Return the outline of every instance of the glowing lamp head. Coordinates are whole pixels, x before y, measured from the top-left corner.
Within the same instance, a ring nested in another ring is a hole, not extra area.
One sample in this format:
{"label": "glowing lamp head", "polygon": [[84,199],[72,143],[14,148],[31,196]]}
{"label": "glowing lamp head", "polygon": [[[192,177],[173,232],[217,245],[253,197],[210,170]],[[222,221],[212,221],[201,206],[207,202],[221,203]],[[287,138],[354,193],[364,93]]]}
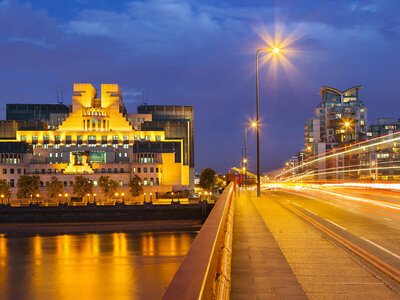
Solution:
{"label": "glowing lamp head", "polygon": [[345,126],[348,127],[350,126],[350,123],[349,122],[345,122]]}
{"label": "glowing lamp head", "polygon": [[277,54],[278,52],[279,54],[280,50],[279,48],[273,48],[273,50],[272,51]]}
{"label": "glowing lamp head", "polygon": [[255,123],[254,121],[251,125],[252,127],[256,127],[257,125],[256,121]]}

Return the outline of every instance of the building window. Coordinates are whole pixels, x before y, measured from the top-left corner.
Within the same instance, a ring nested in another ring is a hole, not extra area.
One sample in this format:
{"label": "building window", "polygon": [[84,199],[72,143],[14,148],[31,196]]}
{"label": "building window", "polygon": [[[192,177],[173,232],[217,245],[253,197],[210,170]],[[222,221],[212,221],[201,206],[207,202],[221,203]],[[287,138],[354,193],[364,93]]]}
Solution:
{"label": "building window", "polygon": [[147,173],[147,167],[144,167],[143,169],[144,173]]}
{"label": "building window", "polygon": [[148,135],[146,135],[145,138],[145,140],[150,140],[150,136]]}
{"label": "building window", "polygon": [[122,187],[123,183],[120,179],[119,184],[120,187],[121,185]]}
{"label": "building window", "polygon": [[67,181],[64,181],[64,187],[67,187]]}
{"label": "building window", "polygon": [[138,167],[138,173],[141,173],[141,169],[142,168]]}
{"label": "building window", "polygon": [[144,178],[143,181],[143,185],[147,185],[147,178]]}
{"label": "building window", "polygon": [[114,168],[114,173],[118,173],[118,169],[116,168]]}
{"label": "building window", "polygon": [[124,156],[127,157],[128,156],[127,153],[124,153]]}
{"label": "building window", "polygon": [[111,168],[108,168],[108,173],[111,173]]}
{"label": "building window", "polygon": [[154,172],[154,168],[152,166],[150,169],[150,173],[153,173]]}
{"label": "building window", "polygon": [[123,147],[124,149],[128,149],[129,148],[129,144],[124,144]]}
{"label": "building window", "polygon": [[119,157],[122,157],[122,153],[119,153]]}
{"label": "building window", "polygon": [[51,153],[49,153],[49,157],[52,158],[53,154]]}
{"label": "building window", "polygon": [[21,141],[26,141],[26,135],[22,135],[21,137]]}
{"label": "building window", "polygon": [[3,174],[7,174],[7,169],[3,169]]}
{"label": "building window", "polygon": [[120,171],[122,173],[124,173],[124,168],[121,168]]}
{"label": "building window", "polygon": [[19,174],[21,174],[21,169],[18,169],[17,172]]}
{"label": "building window", "polygon": [[41,169],[41,173],[44,174],[45,174],[45,169]]}
{"label": "building window", "polygon": [[11,179],[10,182],[10,187],[14,187],[15,185],[14,179]]}
{"label": "building window", "polygon": [[157,169],[156,167],[156,173],[160,172],[159,171],[158,167]]}
{"label": "building window", "polygon": [[150,185],[153,186],[154,184],[154,179],[152,178],[150,178]]}
{"label": "building window", "polygon": [[134,140],[140,140],[140,136],[136,135],[134,136]]}
{"label": "building window", "polygon": [[156,141],[160,141],[161,140],[161,136],[157,135],[156,136]]}
{"label": "building window", "polygon": [[102,173],[105,173],[106,170],[104,169],[106,168],[102,168]]}
{"label": "building window", "polygon": [[48,169],[48,173],[51,174],[52,172],[52,170],[50,169]]}
{"label": "building window", "polygon": [[43,149],[48,149],[48,144],[43,144]]}

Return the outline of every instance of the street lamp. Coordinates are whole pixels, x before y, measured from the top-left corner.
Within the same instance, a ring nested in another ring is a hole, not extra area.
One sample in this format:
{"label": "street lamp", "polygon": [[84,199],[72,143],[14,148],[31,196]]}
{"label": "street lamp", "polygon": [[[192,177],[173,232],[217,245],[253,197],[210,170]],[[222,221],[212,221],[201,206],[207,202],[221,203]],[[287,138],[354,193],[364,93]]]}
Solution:
{"label": "street lamp", "polygon": [[173,197],[174,193],[172,191],[171,193],[171,198],[172,196],[171,204],[173,201]]}
{"label": "street lamp", "polygon": [[37,203],[38,205],[39,203],[39,196],[41,195],[37,194],[36,193]]}
{"label": "street lamp", "polygon": [[1,194],[2,204],[3,206],[4,204],[4,194]]}
{"label": "street lamp", "polygon": [[125,193],[121,193],[122,198],[122,202],[124,202],[124,199]]}
{"label": "street lamp", "polygon": [[68,195],[66,192],[64,196],[65,196],[65,203],[69,203],[68,202],[67,200],[69,199],[67,199]]}
{"label": "street lamp", "polygon": [[62,195],[61,193],[57,196],[59,196],[58,201],[59,205],[61,203],[61,199]]}
{"label": "street lamp", "polygon": [[96,203],[96,198],[97,194],[95,193],[93,194],[94,198],[94,203]]}
{"label": "street lamp", "polygon": [[152,202],[152,193],[150,193],[150,202]]}
{"label": "street lamp", "polygon": [[257,197],[260,197],[261,192],[260,185],[260,137],[259,139],[260,132],[259,111],[259,73],[258,71],[259,67],[258,60],[259,52],[267,51],[268,52],[272,52],[276,54],[280,52],[280,48],[275,48],[271,49],[259,48],[261,49],[257,49],[256,54],[256,116],[257,138]]}

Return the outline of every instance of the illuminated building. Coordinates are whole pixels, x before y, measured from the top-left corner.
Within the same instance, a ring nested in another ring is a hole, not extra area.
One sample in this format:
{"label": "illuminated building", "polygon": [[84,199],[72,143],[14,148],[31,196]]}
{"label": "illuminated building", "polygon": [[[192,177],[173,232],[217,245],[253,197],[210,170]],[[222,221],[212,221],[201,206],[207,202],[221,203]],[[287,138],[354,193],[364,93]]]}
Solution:
{"label": "illuminated building", "polygon": [[[27,146],[19,161],[14,158],[17,153],[13,152],[1,152],[1,178],[7,180],[12,188],[12,199],[15,199],[16,190],[15,186],[20,174],[39,174],[41,179],[41,197],[45,197],[46,193],[45,188],[52,176],[56,176],[59,180],[64,182],[64,189],[67,193],[72,194],[72,186],[75,175],[82,174],[94,183],[95,187],[94,193],[101,194],[98,184],[99,177],[105,175],[117,181],[120,186],[118,190],[129,196],[128,182],[135,175],[140,177],[145,191],[152,192],[166,192],[174,190],[189,190],[189,166],[184,164],[183,138],[166,138],[166,132],[162,129],[152,130],[143,128],[143,123],[152,121],[152,114],[128,114],[122,99],[122,92],[117,84],[101,84],[101,96],[97,97],[97,90],[90,84],[74,84],[71,110],[67,113],[63,112],[50,112],[46,118],[40,118],[35,122],[42,122],[39,127],[25,127],[17,125],[19,121],[11,120],[2,122],[12,128],[4,131],[1,144],[8,142],[25,142]],[[7,106],[10,110],[10,117],[13,106]],[[28,114],[26,120],[32,121]]]}
{"label": "illuminated building", "polygon": [[194,113],[193,106],[158,105],[149,105],[145,104],[138,107],[138,113],[147,114],[151,114],[152,120],[143,122],[142,128],[148,130],[161,129],[165,131],[165,137],[167,140],[172,139],[183,139],[183,163],[185,166],[189,166],[190,178],[190,183],[194,183]]}
{"label": "illuminated building", "polygon": [[393,133],[399,131],[400,129],[400,120],[396,121],[395,122],[393,118],[379,118],[376,123],[369,126],[367,134],[368,138],[371,138],[380,136]]}
{"label": "illuminated building", "polygon": [[[336,89],[323,86],[319,92],[323,99],[314,111],[314,117],[307,120],[305,128],[305,148],[308,156],[322,155],[326,152],[359,141],[366,139],[367,129],[367,108],[359,98],[359,91],[362,86],[356,86],[342,92]],[[319,170],[353,164],[358,157],[339,157],[333,161],[319,160],[318,165],[312,166]]]}

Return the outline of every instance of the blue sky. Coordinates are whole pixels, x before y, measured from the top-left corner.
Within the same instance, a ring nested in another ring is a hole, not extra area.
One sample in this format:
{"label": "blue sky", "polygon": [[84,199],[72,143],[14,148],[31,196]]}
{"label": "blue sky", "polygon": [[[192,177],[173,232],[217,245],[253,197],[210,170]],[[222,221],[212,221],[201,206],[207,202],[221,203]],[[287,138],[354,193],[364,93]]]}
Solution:
{"label": "blue sky", "polygon": [[[325,1],[211,1],[165,0],[128,1],[82,0],[58,1],[47,0],[26,1],[2,0],[0,6],[0,106],[4,108],[6,103],[52,103],[56,101],[56,90],[63,90],[66,104],[71,102],[72,84],[76,82],[89,82],[98,87],[101,83],[119,83],[123,91],[125,104],[130,112],[135,112],[143,90],[148,92],[150,104],[195,105],[195,161],[197,171],[209,166],[220,172],[225,171],[239,162],[244,142],[244,123],[255,116],[255,49],[265,46],[264,38],[267,32],[272,38],[278,33],[292,37],[290,48],[296,50],[286,56],[292,66],[280,65],[273,73],[269,61],[260,70],[260,113],[262,120],[261,150],[262,170],[278,168],[288,157],[303,149],[305,123],[320,100],[319,91],[324,84],[342,90],[360,83],[363,87],[359,95],[369,109],[368,118],[369,124],[379,117],[400,118],[400,106],[397,89],[399,82],[400,54],[400,2],[395,0]],[[249,162],[251,170],[255,168],[255,137],[249,133]],[[3,108],[0,118],[5,118]]]}

